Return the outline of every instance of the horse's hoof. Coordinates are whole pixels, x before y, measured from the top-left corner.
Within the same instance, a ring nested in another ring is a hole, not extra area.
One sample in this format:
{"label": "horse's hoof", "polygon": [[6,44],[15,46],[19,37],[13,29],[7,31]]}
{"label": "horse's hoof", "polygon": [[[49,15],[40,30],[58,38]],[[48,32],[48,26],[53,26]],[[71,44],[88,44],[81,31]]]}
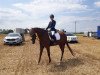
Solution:
{"label": "horse's hoof", "polygon": [[60,62],[62,62],[62,59],[60,59]]}
{"label": "horse's hoof", "polygon": [[50,64],[51,60],[49,60],[49,62]]}
{"label": "horse's hoof", "polygon": [[74,56],[75,56],[75,53],[71,54]]}
{"label": "horse's hoof", "polygon": [[39,64],[41,62],[38,62],[38,66]]}

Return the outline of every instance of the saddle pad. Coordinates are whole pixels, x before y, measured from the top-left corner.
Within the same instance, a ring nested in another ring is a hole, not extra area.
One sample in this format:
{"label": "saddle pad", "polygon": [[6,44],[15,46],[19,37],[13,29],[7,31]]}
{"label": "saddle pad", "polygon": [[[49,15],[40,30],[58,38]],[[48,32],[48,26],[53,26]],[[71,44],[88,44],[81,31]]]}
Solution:
{"label": "saddle pad", "polygon": [[55,33],[56,40],[60,40],[60,34],[59,33]]}

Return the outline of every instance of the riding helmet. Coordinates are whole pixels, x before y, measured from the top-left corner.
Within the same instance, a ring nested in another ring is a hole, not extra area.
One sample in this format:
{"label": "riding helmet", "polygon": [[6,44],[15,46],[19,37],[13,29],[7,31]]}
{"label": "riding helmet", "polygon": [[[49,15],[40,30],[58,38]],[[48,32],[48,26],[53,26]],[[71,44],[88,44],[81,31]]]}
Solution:
{"label": "riding helmet", "polygon": [[54,18],[54,15],[52,14],[51,13],[50,18]]}

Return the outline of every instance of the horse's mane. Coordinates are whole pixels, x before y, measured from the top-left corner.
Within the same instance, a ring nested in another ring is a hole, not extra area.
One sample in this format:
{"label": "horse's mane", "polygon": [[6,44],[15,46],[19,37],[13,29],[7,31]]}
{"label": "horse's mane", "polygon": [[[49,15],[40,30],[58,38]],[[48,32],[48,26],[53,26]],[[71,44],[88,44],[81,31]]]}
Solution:
{"label": "horse's mane", "polygon": [[33,29],[38,29],[44,31],[46,31],[45,28],[40,28],[37,27]]}
{"label": "horse's mane", "polygon": [[37,30],[42,33],[48,33],[48,31],[43,28],[40,28],[36,27],[31,29]]}

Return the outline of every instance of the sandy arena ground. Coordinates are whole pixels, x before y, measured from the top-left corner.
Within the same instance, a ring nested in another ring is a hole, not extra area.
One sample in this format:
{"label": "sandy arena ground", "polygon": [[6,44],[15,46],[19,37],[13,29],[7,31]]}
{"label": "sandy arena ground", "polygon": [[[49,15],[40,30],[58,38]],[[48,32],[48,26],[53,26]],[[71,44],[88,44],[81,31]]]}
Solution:
{"label": "sandy arena ground", "polygon": [[76,54],[75,57],[72,56],[66,46],[64,55],[63,62],[59,63],[61,54],[61,52],[58,46],[51,47],[51,55],[52,61],[49,65],[48,62],[48,58],[46,50],[44,49],[42,57],[42,59],[39,65],[37,63],[39,55],[39,44],[37,40],[35,44],[31,44],[30,37],[28,36],[25,37],[26,41],[22,45],[18,46],[15,46],[3,45],[3,42],[2,42],[4,35],[0,35],[0,75],[100,75],[100,40],[98,40],[91,38],[84,37],[80,36],[78,37],[79,43],[74,44],[70,44],[71,47],[75,53]]}

